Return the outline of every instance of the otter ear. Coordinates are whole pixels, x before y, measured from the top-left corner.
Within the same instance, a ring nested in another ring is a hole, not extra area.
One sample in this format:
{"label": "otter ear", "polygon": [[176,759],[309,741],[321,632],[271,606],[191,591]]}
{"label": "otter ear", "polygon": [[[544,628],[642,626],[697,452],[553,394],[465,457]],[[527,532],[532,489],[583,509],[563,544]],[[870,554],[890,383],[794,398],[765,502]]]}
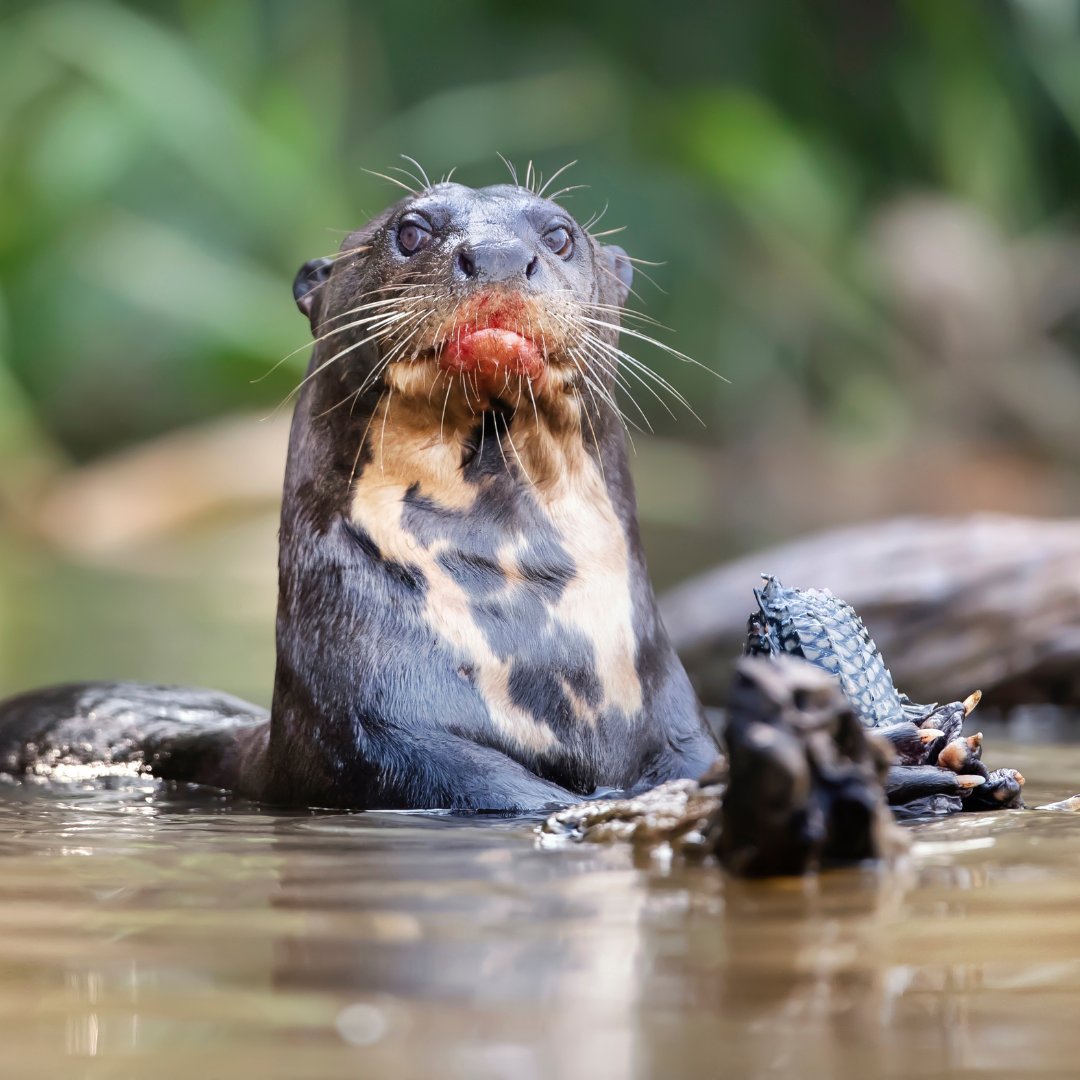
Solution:
{"label": "otter ear", "polygon": [[293,289],[294,298],[300,311],[308,318],[313,330],[316,322],[315,311],[315,301],[318,295],[316,291],[329,277],[334,260],[325,256],[308,261],[300,268],[294,280]]}
{"label": "otter ear", "polygon": [[605,245],[600,249],[600,254],[603,264],[610,274],[608,284],[613,291],[619,307],[625,305],[631,290],[633,278],[633,268],[627,253],[620,247],[616,245]]}

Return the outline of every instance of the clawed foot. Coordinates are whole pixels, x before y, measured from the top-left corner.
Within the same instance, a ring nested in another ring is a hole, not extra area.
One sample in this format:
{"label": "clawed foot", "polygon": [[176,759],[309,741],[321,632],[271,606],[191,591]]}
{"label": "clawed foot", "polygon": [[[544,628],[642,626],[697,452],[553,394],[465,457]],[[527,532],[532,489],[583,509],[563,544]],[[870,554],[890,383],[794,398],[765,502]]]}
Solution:
{"label": "clawed foot", "polygon": [[1021,773],[1015,769],[1003,768],[989,773],[984,784],[973,790],[969,798],[964,801],[962,809],[972,811],[979,810],[1020,809],[1024,807],[1022,796],[1022,787],[1025,781]]}
{"label": "clawed foot", "polygon": [[902,805],[933,796],[951,796],[959,798],[967,796],[973,789],[986,783],[985,777],[977,775],[960,775],[948,769],[932,765],[912,766],[891,766],[886,779],[886,791],[890,805]]}
{"label": "clawed foot", "polygon": [[916,724],[923,728],[940,730],[945,737],[946,743],[951,742],[961,736],[964,722],[981,700],[982,692],[977,690],[962,701],[928,707],[915,705],[906,700],[905,711]]}
{"label": "clawed foot", "polygon": [[965,700],[931,708],[920,716],[914,706],[904,706],[912,721],[878,729],[896,753],[896,762],[885,779],[888,798],[900,816],[909,817],[952,812],[1022,808],[1023,775],[1012,769],[1001,769],[991,772],[982,761],[983,737],[981,732],[966,737],[962,734],[963,722],[981,700],[981,693],[977,691]]}
{"label": "clawed foot", "polygon": [[896,764],[903,766],[924,765],[935,760],[938,753],[947,743],[946,733],[936,727],[922,727],[910,721],[873,729],[874,733],[885,739],[894,753]]}

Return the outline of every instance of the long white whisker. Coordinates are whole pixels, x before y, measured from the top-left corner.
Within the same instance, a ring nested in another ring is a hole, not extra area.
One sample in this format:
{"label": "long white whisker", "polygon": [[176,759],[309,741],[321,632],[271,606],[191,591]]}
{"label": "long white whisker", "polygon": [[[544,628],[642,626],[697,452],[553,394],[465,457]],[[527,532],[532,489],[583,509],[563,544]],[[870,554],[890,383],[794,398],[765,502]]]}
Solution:
{"label": "long white whisker", "polygon": [[534,393],[531,379],[526,378],[525,381],[533,407],[537,435],[539,436],[540,430],[538,408],[536,399]]}
{"label": "long white whisker", "polygon": [[564,165],[548,177],[546,181],[535,194],[539,198],[543,198],[545,190],[550,186],[556,178],[578,163],[576,159]]}
{"label": "long white whisker", "polygon": [[[616,360],[593,353],[593,359],[598,365],[617,379],[619,385],[628,398],[634,400],[629,384],[622,376],[622,372],[616,375],[618,369]],[[665,400],[659,395],[655,389],[643,380],[640,374],[631,369],[625,370],[628,375],[649,392],[652,397],[657,400],[666,413],[675,421],[679,419]]]}
{"label": "long white whisker", "polygon": [[[486,428],[483,411],[480,412],[480,424],[481,436],[477,454],[477,459],[482,465],[483,461],[484,446],[485,442]],[[463,385],[465,382],[465,377],[463,373],[462,377]],[[466,400],[468,400],[467,393],[466,394]],[[473,416],[477,415],[473,411]],[[472,411],[470,405],[470,411]]]}
{"label": "long white whisker", "polygon": [[498,432],[498,424],[499,414],[493,412],[495,434],[497,442],[507,475],[512,479],[513,478],[508,459],[505,454],[505,450],[502,444],[502,439]]}
{"label": "long white whisker", "polygon": [[[633,296],[639,302],[644,303],[644,299],[638,291],[631,286],[627,286],[617,274],[599,262],[596,265],[599,270],[610,278],[615,284],[618,289],[626,289],[629,295]],[[650,283],[662,293],[665,291],[647,274],[642,274]]]}
{"label": "long white whisker", "polygon": [[[614,364],[606,362],[602,355],[597,355],[590,347],[596,343],[590,339],[585,339],[580,344],[585,356],[593,363],[597,365],[614,380],[641,417],[644,424],[649,433],[655,433],[653,427],[642,407],[635,397],[630,387]],[[675,418],[666,404],[661,402],[665,409]]]}
{"label": "long white whisker", "polygon": [[585,232],[591,234],[591,229],[600,222],[607,212],[610,204],[606,201],[604,206],[598,214],[594,214],[582,227]]}
{"label": "long white whisker", "polygon": [[575,389],[574,393],[577,398],[580,412],[584,414],[590,430],[597,453],[596,459],[599,465],[602,478],[606,487],[606,477],[599,440],[591,415],[579,391]]}
{"label": "long white whisker", "polygon": [[445,419],[448,402],[453,386],[453,379],[447,372],[447,390],[442,409],[440,420],[440,443],[442,443],[444,430]]}
{"label": "long white whisker", "polygon": [[632,370],[629,372],[639,378],[638,372],[650,379],[671,395],[676,401],[696,416],[694,410],[687,399],[668,381],[653,369],[629,353],[606,342],[602,342],[601,347],[623,363],[629,365]]}
{"label": "long white whisker", "polygon": [[360,455],[366,443],[367,437],[374,419],[378,412],[379,406],[386,391],[385,389],[380,394],[370,415],[358,445],[349,481],[350,488],[355,477]]}
{"label": "long white whisker", "polygon": [[390,385],[386,407],[383,413],[381,428],[380,445],[380,470],[385,476],[385,438],[386,426],[392,400],[393,387]]}
{"label": "long white whisker", "polygon": [[406,154],[401,154],[402,159],[410,163],[415,166],[423,180],[424,190],[428,189],[432,186],[427,174],[422,165],[414,158]]}
{"label": "long white whisker", "polygon": [[[364,338],[350,346],[340,351],[305,376],[277,405],[270,415],[273,415],[298,394],[304,386],[308,382],[337,360],[348,353],[378,338],[381,334],[382,326],[379,331]],[[395,320],[406,316],[395,316]]]}
{"label": "long white whisker", "polygon": [[621,327],[621,319],[626,318],[632,318],[666,332],[675,332],[670,328],[655,318],[633,309],[619,306],[594,302],[584,302],[579,305],[591,311],[614,315],[617,321],[610,325]]}
{"label": "long white whisker", "polygon": [[638,432],[645,433],[645,429],[624,414],[615,399],[607,388],[595,381],[588,372],[589,361],[579,356],[574,349],[568,349],[567,354],[576,367],[590,394],[594,404],[599,414],[599,407],[596,400],[596,393],[604,401],[618,418],[623,427],[633,447],[633,440],[629,428],[631,424]]}
{"label": "long white whisker", "polygon": [[[387,307],[396,304],[408,303],[413,298],[397,295],[367,302],[339,313],[324,320],[325,323],[332,323],[356,314]],[[427,290],[424,299],[428,298],[427,293],[431,292],[431,286],[425,283],[416,285],[417,289]]]}
{"label": "long white whisker", "polygon": [[[468,384],[465,371],[461,370],[459,374],[464,398],[471,415],[476,416],[476,411],[473,407],[469,397]],[[482,450],[482,442],[481,447]]]}
{"label": "long white whisker", "polygon": [[613,365],[626,365],[625,370],[652,394],[662,405],[672,418],[676,419],[673,412],[654,389],[643,379],[642,374],[646,375],[672,396],[678,403],[684,407],[704,426],[704,423],[684,396],[665,379],[631,354],[593,335],[589,335],[587,339],[611,359]]}
{"label": "long white whisker", "polygon": [[417,324],[407,336],[395,344],[380,360],[365,377],[356,394],[360,394],[381,375],[404,350],[420,331],[423,326],[423,319],[432,313],[433,308],[420,316]]}
{"label": "long white whisker", "polygon": [[425,185],[422,179],[409,170],[396,166],[388,166],[389,170],[400,173],[418,185],[420,195],[429,185]]}
{"label": "long white whisker", "polygon": [[[602,341],[591,331],[586,328],[583,333],[579,324],[569,317],[556,316],[556,320],[570,333],[579,338],[579,345],[592,363],[597,365],[614,380],[634,406],[641,417],[649,433],[653,431],[652,425],[644,411],[634,396],[630,386],[622,377],[615,362],[608,364],[593,352],[593,347]],[[674,415],[665,403],[661,402],[674,419]]]}
{"label": "long white whisker", "polygon": [[410,194],[416,196],[421,193],[409,186],[402,181],[387,175],[364,167],[363,171],[371,175],[385,180],[401,188]]}
{"label": "long white whisker", "polygon": [[283,364],[294,356],[335,335],[354,328],[376,323],[387,316],[388,312],[382,312],[352,322],[321,335],[291,351],[280,358],[270,369],[251,381],[253,385],[261,382],[270,376]]}
{"label": "long white whisker", "polygon": [[339,351],[308,374],[289,395],[291,399],[304,385],[327,367],[342,357],[382,336],[382,332],[386,327],[409,317],[409,313],[396,313],[386,317],[385,321],[380,324],[376,332],[369,335]]}
{"label": "long white whisker", "polygon": [[701,362],[649,336],[632,328],[623,327],[603,320],[595,319],[583,315],[578,317],[589,324],[617,330],[622,333],[652,345],[680,360],[703,370],[727,383],[731,381]]}
{"label": "long white whisker", "polygon": [[512,438],[509,421],[504,415],[503,421],[507,439],[509,442],[519,467],[531,486],[535,488],[535,484],[531,476],[525,467]]}
{"label": "long white whisker", "polygon": [[512,163],[500,152],[496,151],[497,155],[503,162],[506,167],[514,185],[520,187],[521,185],[519,181],[516,169]]}
{"label": "long white whisker", "polygon": [[589,185],[582,183],[565,186],[550,193],[546,197],[551,201],[556,201],[561,197],[578,190],[588,189]]}

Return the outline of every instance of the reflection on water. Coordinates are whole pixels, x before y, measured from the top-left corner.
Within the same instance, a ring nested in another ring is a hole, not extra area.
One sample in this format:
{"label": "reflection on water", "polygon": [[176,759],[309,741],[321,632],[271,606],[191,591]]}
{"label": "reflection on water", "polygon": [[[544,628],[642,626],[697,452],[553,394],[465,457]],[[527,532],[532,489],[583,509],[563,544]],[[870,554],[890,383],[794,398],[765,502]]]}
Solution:
{"label": "reflection on water", "polygon": [[[119,781],[113,790],[0,787],[0,1027],[11,1076],[512,1077],[581,1076],[941,1076],[1073,1071],[1080,1043],[1072,1022],[1080,1009],[1080,815],[1029,812],[967,817],[921,826],[912,858],[890,874],[840,873],[809,882],[725,883],[713,869],[636,865],[624,849],[535,850],[528,822],[393,814],[272,813],[205,792],[165,795]],[[1060,798],[1080,786],[1080,747],[1001,751],[1025,772],[1037,800]]]}
{"label": "reflection on water", "polygon": [[[529,822],[408,815],[280,814],[206,793],[162,794],[117,778],[111,790],[0,785],[0,1078],[206,1078],[443,1078],[809,1076],[870,1077],[1073,1074],[1080,1056],[1080,913],[1080,815],[1023,812],[964,818],[921,826],[912,859],[890,874],[844,873],[809,882],[726,883],[714,869],[636,865],[624,849],[535,850]],[[273,675],[273,523],[242,523],[106,572],[66,565],[0,538],[0,692],[70,677],[121,676],[215,685],[265,702]],[[1080,747],[1009,749],[994,735],[987,742],[990,763],[1017,766],[1029,777],[1029,801],[1051,801],[1080,790]]]}

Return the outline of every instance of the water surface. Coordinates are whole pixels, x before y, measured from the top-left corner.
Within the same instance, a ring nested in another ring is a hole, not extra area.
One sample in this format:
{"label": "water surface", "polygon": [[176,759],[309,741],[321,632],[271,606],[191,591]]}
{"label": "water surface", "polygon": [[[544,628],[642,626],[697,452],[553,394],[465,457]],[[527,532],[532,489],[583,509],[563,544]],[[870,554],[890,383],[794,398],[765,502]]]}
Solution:
{"label": "water surface", "polygon": [[[1080,1048],[1080,815],[1028,811],[969,816],[917,826],[914,854],[890,873],[841,872],[806,882],[728,882],[713,868],[636,864],[626,849],[584,847],[542,852],[534,847],[531,822],[399,814],[273,813],[208,792],[30,787],[0,784],[0,1029],[7,1077],[508,1077],[645,1077],[1074,1075]],[[989,758],[1021,767],[1035,801],[1059,798],[1080,788],[1080,747],[1010,748],[994,743]]]}

